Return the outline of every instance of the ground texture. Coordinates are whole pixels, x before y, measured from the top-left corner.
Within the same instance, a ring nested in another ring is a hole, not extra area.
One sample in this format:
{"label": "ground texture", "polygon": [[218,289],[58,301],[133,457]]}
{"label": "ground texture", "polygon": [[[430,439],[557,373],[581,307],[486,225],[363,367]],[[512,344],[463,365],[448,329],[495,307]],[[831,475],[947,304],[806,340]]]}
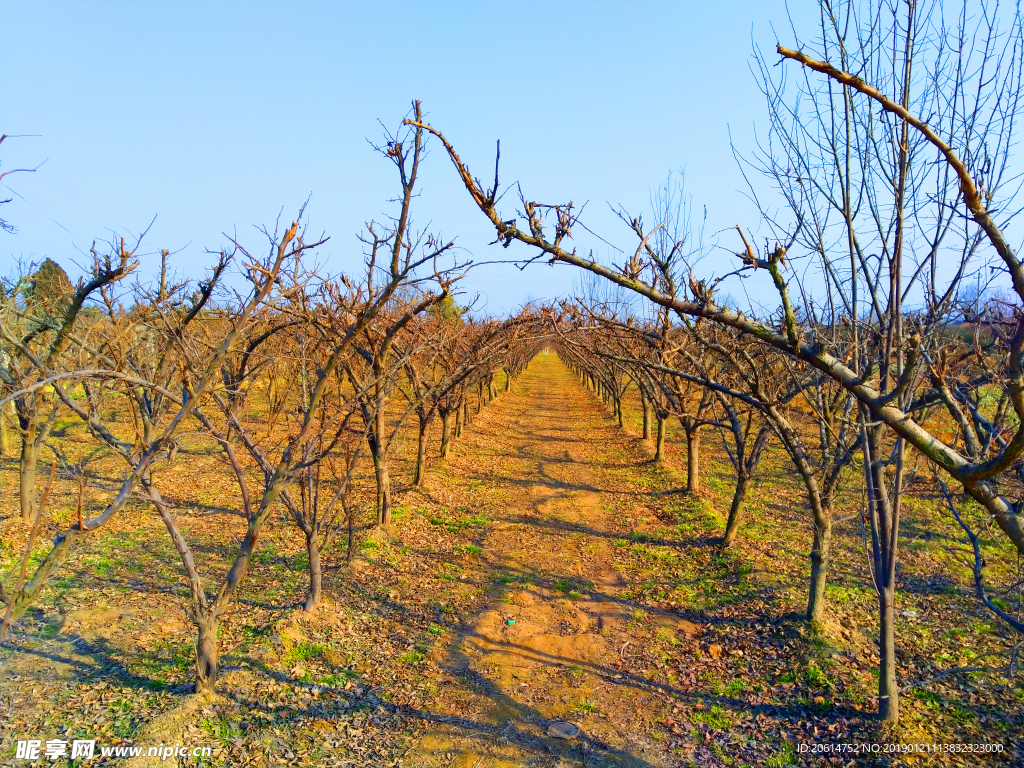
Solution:
{"label": "ground texture", "polygon": [[[0,654],[0,764],[28,764],[13,758],[16,739],[98,738],[102,743],[211,745],[213,758],[167,760],[160,765],[612,766],[837,764],[1024,765],[1020,689],[994,681],[933,687],[905,699],[903,724],[889,731],[872,721],[875,664],[870,603],[858,581],[858,557],[837,558],[832,626],[812,634],[797,617],[806,562],[804,526],[798,485],[769,461],[768,479],[755,489],[743,545],[724,555],[714,543],[728,499],[727,473],[709,449],[707,494],[688,497],[671,469],[650,464],[648,445],[611,421],[601,403],[552,356],[540,356],[506,393],[481,411],[445,461],[433,464],[425,488],[402,490],[392,531],[360,530],[356,558],[346,567],[342,550],[327,552],[326,601],[314,615],[296,610],[304,588],[303,553],[297,532],[282,521],[267,535],[238,607],[225,622],[219,696],[203,699],[190,695],[193,634],[181,610],[182,587],[168,538],[151,512],[141,506],[81,550]],[[939,584],[913,582],[916,551],[911,548],[905,573],[910,595],[904,656],[908,670],[927,667],[953,613],[984,641],[986,627],[952,575]],[[177,484],[189,528],[215,571],[227,561],[235,532],[208,515],[221,503],[213,469]],[[998,742],[1005,751],[994,755],[803,755],[800,744]],[[566,721],[580,730],[572,740],[548,735]],[[920,567],[929,580],[942,573],[931,560]],[[191,472],[207,460],[197,451]]]}

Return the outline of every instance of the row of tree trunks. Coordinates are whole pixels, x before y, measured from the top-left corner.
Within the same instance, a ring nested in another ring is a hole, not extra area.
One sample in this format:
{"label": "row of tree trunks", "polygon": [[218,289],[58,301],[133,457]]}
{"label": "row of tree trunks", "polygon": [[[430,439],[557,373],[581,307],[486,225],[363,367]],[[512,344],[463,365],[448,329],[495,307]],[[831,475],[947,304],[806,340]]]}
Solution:
{"label": "row of tree trunks", "polygon": [[[464,398],[462,402],[454,408],[438,408],[441,418],[441,435],[439,453],[441,459],[447,458],[452,440],[461,437],[464,425],[468,426],[472,420],[472,409],[468,398]],[[428,447],[428,427],[421,422],[417,450],[417,460],[414,481],[417,486],[423,485]],[[484,405],[491,404],[498,396],[499,391],[492,374],[485,381],[481,380],[478,385],[478,397],[475,412],[480,413]],[[504,391],[510,392],[514,376],[506,371],[506,380]]]}
{"label": "row of tree trunks", "polygon": [[[641,388],[640,394],[643,418],[643,428],[642,439],[649,441],[652,437],[652,415],[656,426],[654,430],[655,446],[654,462],[660,464],[664,462],[665,454],[666,423],[670,413],[655,410],[644,395]],[[605,404],[611,406],[619,427],[624,429],[623,393],[617,394],[598,377],[575,366],[570,366],[571,370],[579,377],[585,388],[600,396]],[[687,452],[687,492],[692,493],[700,493],[700,430],[705,424],[700,423],[686,430]]]}

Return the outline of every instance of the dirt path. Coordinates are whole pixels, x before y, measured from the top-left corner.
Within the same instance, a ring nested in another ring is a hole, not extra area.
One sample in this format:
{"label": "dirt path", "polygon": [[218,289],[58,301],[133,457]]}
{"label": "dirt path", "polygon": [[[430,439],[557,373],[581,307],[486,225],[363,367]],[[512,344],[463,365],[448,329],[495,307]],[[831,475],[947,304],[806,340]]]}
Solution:
{"label": "dirt path", "polygon": [[[366,529],[351,568],[343,567],[339,550],[330,552],[325,608],[307,617],[297,607],[305,586],[300,543],[289,525],[268,532],[244,593],[246,612],[224,623],[218,696],[206,702],[191,697],[193,634],[166,584],[176,581],[176,560],[152,515],[134,515],[92,542],[56,580],[45,602],[19,625],[15,643],[0,656],[0,713],[11,727],[0,735],[0,760],[14,752],[14,738],[90,737],[104,744],[186,743],[213,746],[212,765],[591,766],[616,765],[646,768],[671,764],[681,742],[664,724],[683,705],[671,681],[679,660],[702,642],[691,624],[640,593],[636,578],[664,570],[664,560],[645,564],[635,553],[655,549],[645,531],[664,530],[650,508],[653,485],[639,442],[622,432],[555,356],[539,356],[513,388],[480,412],[446,460],[432,467],[427,489],[403,489],[391,534]],[[576,739],[552,738],[547,729],[562,720],[580,727]],[[205,529],[205,547],[232,543],[222,530]]]}
{"label": "dirt path", "polygon": [[[563,764],[648,766],[662,764],[663,747],[656,746],[637,725],[671,702],[667,697],[627,684],[618,670],[622,657],[644,644],[654,621],[662,634],[693,632],[693,624],[666,614],[653,617],[622,598],[626,583],[616,568],[615,543],[627,534],[615,522],[615,498],[635,490],[615,481],[614,469],[634,465],[639,457],[624,456],[628,440],[602,414],[599,402],[576,382],[555,357],[539,357],[516,384],[517,391],[488,410],[451,464],[450,474],[480,480],[505,492],[505,513],[486,528],[480,565],[499,584],[474,620],[460,631],[438,661],[463,683],[465,694],[453,697],[453,714],[472,715],[504,728],[501,739],[468,736],[459,724],[441,725],[422,736],[409,758],[409,764],[468,766]],[[545,736],[547,725],[562,719],[582,729],[579,739],[568,741]],[[490,449],[495,453],[487,471],[471,464]]]}
{"label": "dirt path", "polygon": [[[795,612],[803,606],[805,553],[789,519],[768,512],[787,503],[801,515],[798,498],[778,478],[763,482],[752,499],[744,554],[715,547],[729,495],[728,470],[708,455],[705,495],[685,494],[678,475],[649,463],[649,447],[615,422],[554,356],[540,355],[514,386],[478,414],[445,461],[434,461],[426,488],[400,488],[391,530],[359,528],[352,564],[345,565],[345,541],[326,552],[325,605],[312,615],[299,610],[306,586],[302,540],[287,521],[267,528],[235,612],[223,623],[219,696],[201,700],[191,694],[195,636],[183,614],[179,565],[159,519],[146,508],[125,516],[81,546],[0,652],[0,765],[14,760],[16,739],[89,739],[102,744],[212,746],[211,760],[182,759],[177,768],[213,767],[500,766],[781,766],[799,764],[798,744],[830,741],[939,743],[964,730],[966,700],[946,693],[910,698],[900,733],[882,730],[873,718],[876,658],[855,619],[868,609],[839,609],[855,592],[846,586],[833,592],[850,644],[810,634]],[[1007,749],[986,764],[1020,765],[1018,693],[983,695],[970,741],[1002,741]],[[236,546],[231,527],[182,507],[197,548],[226,559]],[[891,761],[883,754],[876,765],[938,765],[936,754]],[[409,438],[396,457],[394,478],[411,476]],[[910,604],[923,614],[940,615],[945,605],[929,594]],[[580,727],[577,739],[552,738],[547,729],[561,720]],[[951,753],[942,765],[974,765],[980,762]],[[216,478],[205,478],[204,494],[217,498]],[[120,765],[117,758],[97,758],[96,765]]]}

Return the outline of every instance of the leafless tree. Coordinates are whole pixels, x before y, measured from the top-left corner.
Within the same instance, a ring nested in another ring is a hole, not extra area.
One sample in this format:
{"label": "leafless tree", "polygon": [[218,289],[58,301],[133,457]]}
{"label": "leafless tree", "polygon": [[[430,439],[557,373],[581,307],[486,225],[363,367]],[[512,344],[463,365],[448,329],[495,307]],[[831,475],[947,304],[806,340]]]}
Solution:
{"label": "leafless tree", "polygon": [[[908,445],[923,454],[992,514],[1005,535],[1024,553],[1024,518],[1000,477],[1024,455],[1024,427],[979,455],[964,441],[947,441],[909,411],[925,370],[934,367],[948,336],[952,305],[965,277],[993,265],[1007,276],[1017,297],[1024,298],[1024,267],[1005,231],[1017,211],[1009,161],[1022,94],[1022,27],[1019,12],[998,13],[992,4],[965,2],[955,18],[939,3],[911,1],[896,11],[887,4],[836,4],[823,0],[817,42],[776,48],[783,60],[801,64],[799,87],[789,92],[763,68],[773,135],[758,163],[783,193],[793,217],[768,219],[777,227],[778,242],[760,254],[743,238],[740,272],[766,274],[779,295],[780,312],[775,321],[753,317],[716,301],[715,289],[735,271],[709,282],[690,278],[688,286],[663,279],[679,269],[645,242],[633,259],[613,268],[565,248],[576,220],[572,204],[541,205],[521,196],[521,210],[511,219],[498,213],[496,190],[485,189],[437,130],[469,194],[504,242],[519,241],[539,251],[534,257],[572,264],[604,277],[682,315],[704,318],[731,328],[825,374],[854,397],[860,415],[874,567],[882,626],[881,716],[889,721],[898,718],[893,601],[901,496]],[[1018,418],[1024,417],[1024,324],[1018,324],[998,353],[999,379]],[[802,325],[795,307],[812,303],[788,270],[794,258],[817,259],[825,289],[825,322]],[[964,420],[963,406],[955,401],[948,418]],[[553,237],[544,233],[545,221],[554,218]],[[907,310],[915,300],[921,308],[911,317]]]}
{"label": "leafless tree", "polygon": [[0,306],[0,332],[5,342],[0,361],[0,379],[8,392],[19,391],[17,396],[4,398],[13,401],[22,445],[19,459],[20,505],[23,520],[30,524],[35,517],[36,489],[36,470],[40,453],[62,408],[61,400],[46,388],[29,386],[58,373],[77,368],[91,368],[96,362],[95,352],[82,343],[81,337],[89,334],[88,326],[98,321],[84,312],[88,302],[104,288],[125,278],[137,265],[134,254],[139,245],[127,250],[123,241],[115,243],[115,253],[101,257],[94,252],[92,274],[72,285],[60,267],[48,259],[38,269],[22,276],[9,287]]}

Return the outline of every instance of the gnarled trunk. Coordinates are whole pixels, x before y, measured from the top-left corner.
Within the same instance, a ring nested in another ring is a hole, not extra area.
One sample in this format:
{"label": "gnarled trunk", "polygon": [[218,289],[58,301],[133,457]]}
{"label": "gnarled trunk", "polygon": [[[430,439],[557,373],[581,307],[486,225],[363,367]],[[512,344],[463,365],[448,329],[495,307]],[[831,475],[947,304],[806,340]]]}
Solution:
{"label": "gnarled trunk", "polygon": [[417,456],[413,484],[417,486],[422,486],[425,472],[425,466],[427,447],[427,438],[430,420],[421,417],[419,425]]}
{"label": "gnarled trunk", "polygon": [[687,445],[687,492],[695,494],[700,493],[700,429],[697,428],[686,431]]}
{"label": "gnarled trunk", "polygon": [[65,531],[55,542],[53,547],[36,569],[33,575],[18,593],[16,597],[9,596],[13,601],[9,618],[9,626],[18,621],[37,599],[53,573],[61,566],[71,553],[74,544],[80,534],[76,527]]}
{"label": "gnarled trunk", "polygon": [[450,413],[446,411],[441,412],[442,424],[442,432],[440,448],[440,457],[443,459],[447,457],[451,438],[451,432]]}
{"label": "gnarled trunk", "polygon": [[315,532],[305,533],[308,559],[308,570],[310,581],[304,606],[304,610],[309,612],[315,609],[319,603],[322,595],[322,576],[321,553],[318,538]]}
{"label": "gnarled trunk", "polygon": [[807,618],[812,625],[819,623],[824,616],[824,609],[826,601],[825,594],[830,563],[830,555],[832,532],[832,513],[830,508],[822,506],[821,513],[815,515],[814,535],[810,557],[810,563],[811,569],[807,613]]}
{"label": "gnarled trunk", "polygon": [[729,547],[736,539],[740,525],[741,515],[747,495],[772,432],[770,427],[766,422],[760,429],[755,439],[751,442],[746,439],[741,425],[734,411],[730,410],[736,442],[736,454],[735,463],[737,479],[723,540],[723,547]]}
{"label": "gnarled trunk", "polygon": [[382,409],[379,409],[373,421],[373,429],[367,438],[373,462],[377,489],[376,511],[377,515],[377,523],[386,527],[390,524],[391,494],[387,452],[380,438],[383,433],[385,426]]}
{"label": "gnarled trunk", "polygon": [[377,523],[386,527],[390,525],[391,515],[391,493],[389,472],[387,456],[381,451],[375,449],[372,453],[377,487],[377,499],[376,503],[377,517]]}
{"label": "gnarled trunk", "polygon": [[654,461],[660,463],[664,461],[664,451],[665,429],[666,418],[657,413],[656,449]]}
{"label": "gnarled trunk", "polygon": [[197,693],[206,692],[211,693],[215,691],[218,673],[219,651],[219,640],[218,636],[219,620],[217,616],[206,613],[196,618],[198,632],[196,646],[196,678],[195,687]]}
{"label": "gnarled trunk", "polygon": [[738,475],[723,540],[723,547],[728,547],[733,544],[737,536],[740,523],[742,508],[753,479],[744,473]]}

